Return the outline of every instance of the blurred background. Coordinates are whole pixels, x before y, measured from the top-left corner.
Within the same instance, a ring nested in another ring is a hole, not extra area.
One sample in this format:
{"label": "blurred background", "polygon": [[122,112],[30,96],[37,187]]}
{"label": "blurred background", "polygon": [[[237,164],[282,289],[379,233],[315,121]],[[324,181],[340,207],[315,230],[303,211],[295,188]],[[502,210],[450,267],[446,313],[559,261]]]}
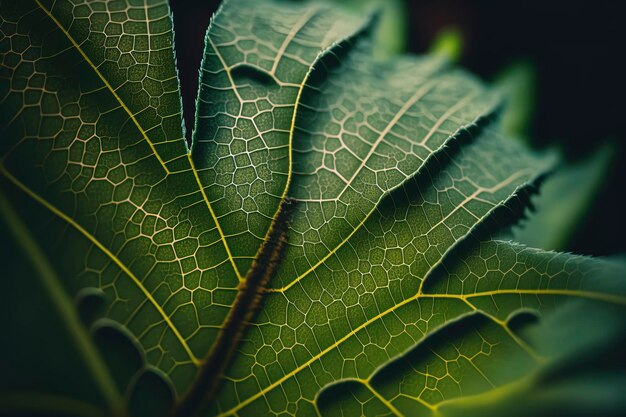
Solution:
{"label": "blurred background", "polygon": [[[626,177],[626,101],[624,12],[622,2],[607,0],[584,1],[580,0],[560,1],[533,0],[514,2],[498,0],[381,0],[390,11],[392,28],[405,32],[405,37],[388,41],[392,50],[424,54],[443,30],[454,28],[463,40],[457,63],[487,81],[497,81],[510,66],[523,64],[527,81],[525,94],[531,101],[528,128],[523,133],[537,149],[556,147],[563,152],[568,163],[580,164],[605,143],[612,142],[611,155],[602,162],[606,174],[592,193],[592,201],[585,213],[576,220],[574,233],[560,249],[576,253],[602,256],[626,253],[626,213],[623,181]],[[188,137],[192,128],[198,82],[198,70],[203,51],[204,35],[212,15],[219,6],[219,0],[170,0],[175,22],[177,56]],[[335,0],[348,6],[360,8],[376,2],[366,0]]]}

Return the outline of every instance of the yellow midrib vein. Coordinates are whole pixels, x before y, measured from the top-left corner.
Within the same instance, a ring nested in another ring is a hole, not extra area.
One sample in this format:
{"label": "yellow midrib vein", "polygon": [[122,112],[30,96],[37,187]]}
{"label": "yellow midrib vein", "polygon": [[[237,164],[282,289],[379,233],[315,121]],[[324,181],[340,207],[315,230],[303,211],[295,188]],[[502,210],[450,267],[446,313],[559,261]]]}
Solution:
{"label": "yellow midrib vein", "polygon": [[144,130],[137,120],[135,116],[127,106],[98,68],[83,50],[73,37],[55,16],[42,4],[40,0],[35,0],[37,4],[41,9],[57,26],[68,39],[84,59],[90,66],[121,106],[126,112],[137,128],[150,147],[152,151],[167,174],[171,173],[170,172],[165,163],[157,151],[153,143],[149,138]]}
{"label": "yellow midrib vein", "polygon": [[9,180],[29,196],[73,227],[84,236],[116,264],[136,285],[154,307],[173,333],[193,363],[197,365],[200,362],[193,353],[187,343],[169,317],[143,284],[125,264],[114,254],[78,223],[74,220],[34,192],[18,179],[9,172],[3,164],[0,164],[0,172]]}

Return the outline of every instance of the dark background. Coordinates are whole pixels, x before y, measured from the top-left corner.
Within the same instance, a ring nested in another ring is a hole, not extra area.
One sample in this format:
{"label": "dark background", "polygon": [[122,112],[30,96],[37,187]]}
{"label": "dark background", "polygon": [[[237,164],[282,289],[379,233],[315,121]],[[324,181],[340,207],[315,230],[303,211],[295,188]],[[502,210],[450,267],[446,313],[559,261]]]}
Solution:
{"label": "dark background", "polygon": [[[626,253],[626,216],[623,181],[626,177],[626,89],[624,55],[626,51],[624,30],[626,15],[620,1],[560,1],[538,0],[512,2],[500,0],[407,0],[407,47],[410,53],[424,53],[442,28],[454,26],[460,29],[464,40],[463,53],[459,64],[487,80],[491,80],[508,65],[521,59],[532,63],[536,71],[536,105],[530,130],[534,145],[539,148],[558,145],[570,161],[581,160],[608,139],[617,144],[617,151],[608,175],[586,217],[579,227],[568,250],[576,253],[598,255]],[[220,3],[216,0],[171,0],[176,32],[176,47],[188,136],[191,130],[198,84],[198,70],[203,50],[204,35],[212,15]]]}

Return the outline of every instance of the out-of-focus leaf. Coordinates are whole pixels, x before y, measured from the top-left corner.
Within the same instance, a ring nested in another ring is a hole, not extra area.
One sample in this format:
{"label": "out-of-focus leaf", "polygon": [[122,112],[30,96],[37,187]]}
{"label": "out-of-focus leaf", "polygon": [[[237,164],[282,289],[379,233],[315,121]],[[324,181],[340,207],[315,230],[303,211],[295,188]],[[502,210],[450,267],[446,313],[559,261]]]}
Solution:
{"label": "out-of-focus leaf", "polygon": [[[623,359],[624,332],[626,323],[624,319],[626,311],[623,307],[609,310],[594,303],[586,302],[568,305],[548,315],[538,324],[523,332],[529,344],[542,354],[543,360],[522,378],[489,393],[442,405],[440,409],[440,416],[484,417],[505,415],[514,417],[535,416],[539,417],[562,416],[582,417],[586,416],[611,417],[622,415],[626,412],[626,400],[623,393],[626,388],[626,364]],[[504,365],[502,371],[507,372]],[[577,320],[570,319],[577,316]]]}
{"label": "out-of-focus leaf", "polygon": [[551,250],[565,250],[569,241],[584,220],[586,211],[591,204],[610,166],[614,151],[614,147],[610,145],[605,145],[584,161],[563,166],[547,178],[541,189],[540,194],[532,199],[535,209],[513,229],[514,239],[530,246]]}
{"label": "out-of-focus leaf", "polygon": [[458,61],[462,54],[463,42],[462,34],[458,28],[450,27],[440,31],[431,45],[429,53],[436,56],[440,56],[450,62],[454,62]]}
{"label": "out-of-focus leaf", "polygon": [[535,104],[536,73],[533,65],[527,61],[522,61],[510,66],[500,74],[496,82],[497,86],[506,97],[506,106],[503,112],[501,120],[503,133],[522,140],[529,140],[529,129],[534,112]]}
{"label": "out-of-focus leaf", "polygon": [[361,13],[366,12],[380,13],[380,21],[375,30],[374,37],[374,56],[380,59],[386,59],[405,52],[408,26],[408,10],[404,0],[336,0],[335,3]]}

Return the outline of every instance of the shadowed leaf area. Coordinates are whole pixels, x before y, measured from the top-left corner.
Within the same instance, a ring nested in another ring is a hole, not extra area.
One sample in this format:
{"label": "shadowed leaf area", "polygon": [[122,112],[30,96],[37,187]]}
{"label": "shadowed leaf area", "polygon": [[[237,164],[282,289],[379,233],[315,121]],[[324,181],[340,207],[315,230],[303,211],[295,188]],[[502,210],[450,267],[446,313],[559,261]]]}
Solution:
{"label": "shadowed leaf area", "polygon": [[[214,16],[206,34],[191,146],[185,140],[170,10],[166,1],[105,1],[25,0],[0,3],[0,208],[4,266],[1,300],[4,335],[0,350],[0,414],[101,416],[328,415],[502,416],[507,415],[619,415],[626,412],[624,362],[614,347],[623,342],[626,293],[623,263],[537,249],[495,238],[517,223],[558,157],[534,152],[502,130],[503,94],[450,64],[446,55],[390,57],[399,40],[387,18],[321,2],[227,0]],[[531,214],[523,241],[544,242],[566,239],[568,221],[535,223]],[[562,210],[564,218],[575,219],[585,202],[564,208],[557,198],[542,198],[540,210]]]}

